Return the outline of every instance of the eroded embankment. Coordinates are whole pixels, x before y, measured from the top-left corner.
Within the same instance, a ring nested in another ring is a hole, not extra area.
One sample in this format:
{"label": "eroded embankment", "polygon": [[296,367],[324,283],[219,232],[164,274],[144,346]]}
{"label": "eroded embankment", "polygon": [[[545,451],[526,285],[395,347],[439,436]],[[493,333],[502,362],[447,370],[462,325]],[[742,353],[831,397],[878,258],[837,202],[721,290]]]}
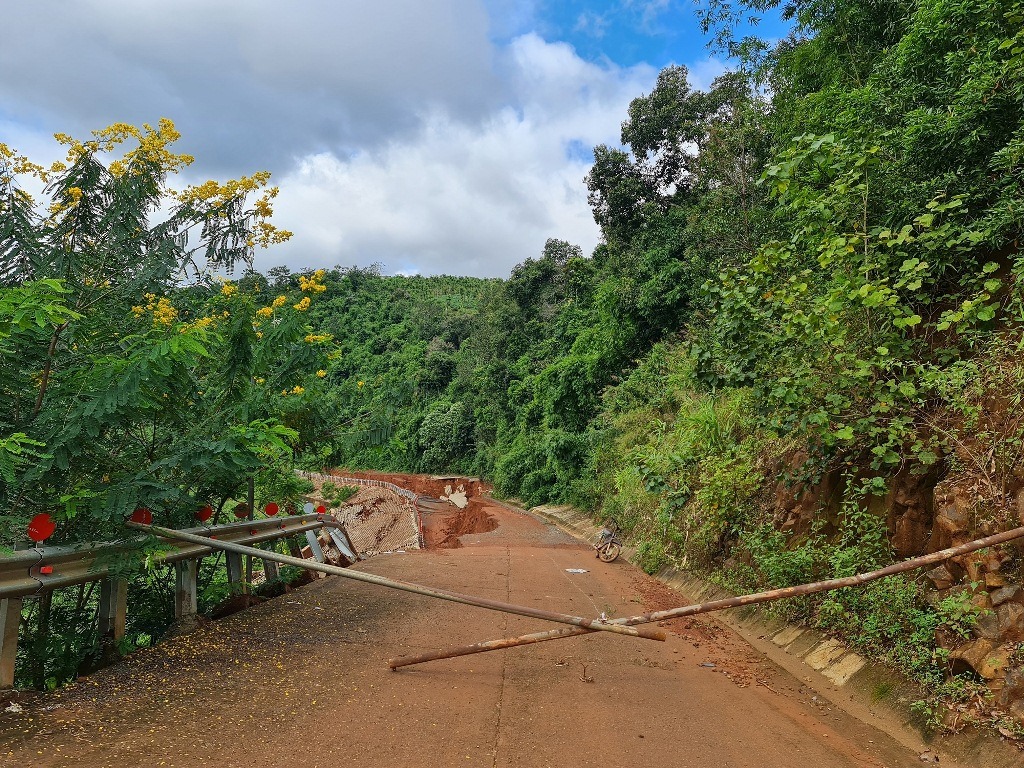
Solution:
{"label": "eroded embankment", "polygon": [[472,534],[488,533],[498,528],[498,522],[495,517],[489,514],[484,503],[479,499],[471,499],[464,509],[452,507],[450,512],[445,511],[429,512],[422,515],[425,545],[429,549],[457,548],[462,546],[460,537]]}
{"label": "eroded embankment", "polygon": [[[490,490],[490,486],[478,479],[452,476],[431,476],[338,469],[331,471],[332,475],[383,481],[411,490],[420,496],[419,509],[425,548],[430,549],[448,549],[462,547],[460,538],[472,534],[483,534],[496,530],[499,524],[492,511],[494,503],[486,493]],[[464,506],[457,506],[462,503],[463,495],[465,500]]]}

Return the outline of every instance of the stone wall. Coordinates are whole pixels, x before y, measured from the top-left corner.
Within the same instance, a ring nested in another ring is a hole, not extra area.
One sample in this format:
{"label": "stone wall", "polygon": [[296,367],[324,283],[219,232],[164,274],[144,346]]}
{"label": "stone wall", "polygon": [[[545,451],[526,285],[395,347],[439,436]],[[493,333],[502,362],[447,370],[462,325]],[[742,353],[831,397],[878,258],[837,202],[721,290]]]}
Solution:
{"label": "stone wall", "polygon": [[[1008,714],[1024,727],[1024,539],[995,548],[957,557],[928,572],[923,582],[933,605],[954,594],[964,593],[978,610],[977,622],[969,638],[939,630],[935,644],[948,652],[950,674],[974,674],[992,690],[991,707]],[[963,471],[939,481],[935,472],[902,472],[892,479],[887,497],[873,504],[874,511],[884,516],[896,559],[904,559],[955,546],[1024,524],[1024,488],[1013,482],[1006,491],[995,487],[991,480],[970,471]],[[810,529],[812,521],[825,514],[831,520],[844,489],[840,478],[834,472],[812,487],[778,485],[774,497],[776,526],[798,535]]]}
{"label": "stone wall", "polygon": [[[952,673],[972,672],[986,681],[993,694],[993,703],[1024,726],[1024,588],[1021,583],[1024,560],[1024,542],[1015,542],[1001,547],[970,554],[950,561],[926,574],[933,591],[930,598],[937,601],[956,591],[967,591],[979,612],[976,627],[968,639],[940,633],[936,639],[939,646],[948,650]],[[1024,490],[1018,491],[999,515],[979,508],[976,490],[968,486],[945,483],[936,487],[933,523],[928,547],[930,551],[964,542],[1015,525],[1024,525]]]}

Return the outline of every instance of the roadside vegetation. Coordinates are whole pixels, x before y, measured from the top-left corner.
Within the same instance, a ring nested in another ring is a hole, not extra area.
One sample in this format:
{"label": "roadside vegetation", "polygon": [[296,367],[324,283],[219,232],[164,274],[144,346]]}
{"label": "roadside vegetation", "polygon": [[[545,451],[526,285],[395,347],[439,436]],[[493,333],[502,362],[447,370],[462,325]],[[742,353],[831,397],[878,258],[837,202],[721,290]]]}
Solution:
{"label": "roadside vegetation", "polygon": [[[401,313],[383,335],[346,324],[356,364],[336,386],[353,394],[363,381],[364,424],[383,429],[334,442],[331,462],[384,469],[468,472],[492,479],[499,493],[531,503],[570,503],[621,522],[649,572],[667,564],[699,569],[741,591],[847,575],[1020,523],[1024,472],[1022,256],[1024,130],[1024,5],[1011,2],[932,0],[925,2],[792,4],[793,33],[776,45],[730,36],[731,20],[758,8],[714,2],[703,9],[708,25],[742,64],[703,92],[691,89],[684,67],[664,69],[651,93],[636,97],[624,118],[620,147],[599,146],[586,185],[604,240],[591,256],[555,238],[502,282],[448,284],[459,305],[442,311],[437,329]],[[953,563],[949,580],[892,579],[865,590],[791,602],[778,610],[827,630],[927,684],[937,697],[921,706],[936,724],[977,698],[991,678],[956,653],[979,639],[979,620],[1006,658],[998,679],[1012,666],[1013,618],[991,635],[997,611],[988,593],[1021,580],[1020,551],[1010,547],[993,561]],[[422,292],[428,280],[371,277],[369,292]],[[387,349],[387,334],[399,334],[398,352]]]}
{"label": "roadside vegetation", "polygon": [[[269,223],[275,189],[267,187],[268,173],[174,190],[171,179],[193,159],[171,151],[179,133],[164,119],[156,127],[116,124],[82,139],[59,135],[67,160],[45,169],[6,145],[0,145],[0,515],[0,547],[25,546],[28,519],[44,512],[58,523],[48,545],[111,541],[125,537],[124,520],[138,508],[152,509],[158,521],[180,528],[198,524],[196,512],[209,505],[214,523],[223,522],[254,479],[257,502],[297,500],[306,489],[294,473],[295,457],[317,440],[324,417],[321,395],[337,349],[329,336],[313,333],[307,310],[323,288],[314,274],[293,291],[269,295],[257,281],[216,280],[210,275],[248,262],[255,247],[269,246],[289,236]],[[92,583],[25,602],[18,683],[44,689],[73,678],[101,661],[96,615],[99,589]],[[173,570],[146,564],[159,543],[146,540],[117,570],[130,581],[129,627],[123,650],[153,641],[173,620]],[[205,604],[223,579],[211,557],[199,577]]]}
{"label": "roadside vegetation", "polygon": [[[620,522],[648,572],[669,564],[697,570],[741,591],[843,576],[1020,524],[1024,515],[1024,260],[1018,247],[1024,227],[1024,4],[1010,0],[799,2],[786,7],[794,31],[776,44],[732,36],[732,21],[762,6],[712,1],[700,11],[719,44],[740,63],[705,91],[692,90],[685,67],[669,66],[623,116],[621,146],[597,146],[586,186],[603,241],[592,254],[554,237],[503,280],[382,276],[376,267],[254,274],[223,284],[208,279],[209,269],[246,263],[252,248],[284,237],[267,223],[271,198],[264,176],[171,194],[164,179],[185,161],[165,150],[169,128],[150,129],[119,166],[98,161],[126,129],[97,133],[98,145],[71,143],[67,168],[38,170],[4,147],[0,162],[3,214],[0,311],[2,534],[11,543],[32,509],[54,513],[66,541],[115,535],[119,521],[138,504],[163,509],[183,525],[196,504],[224,505],[255,472],[261,495],[295,495],[293,465],[480,474],[525,504],[569,503]],[[820,626],[928,685],[935,695],[919,707],[936,726],[986,716],[1011,729],[1024,724],[1024,672],[1020,672],[1024,619],[994,602],[997,590],[1021,583],[1022,552],[1011,547],[922,579],[896,579],[779,606],[787,617]],[[44,179],[53,208],[40,220],[14,180],[25,172]],[[147,218],[163,200],[175,211],[169,222],[151,226]],[[1003,658],[992,677],[981,660]]]}

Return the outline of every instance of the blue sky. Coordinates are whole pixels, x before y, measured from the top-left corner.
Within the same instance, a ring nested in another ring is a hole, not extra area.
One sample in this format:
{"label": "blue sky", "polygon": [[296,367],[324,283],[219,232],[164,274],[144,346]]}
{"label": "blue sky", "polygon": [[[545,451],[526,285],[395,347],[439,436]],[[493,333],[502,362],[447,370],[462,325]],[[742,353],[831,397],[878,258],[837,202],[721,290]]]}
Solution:
{"label": "blue sky", "polygon": [[[498,30],[498,36],[512,36],[532,29],[549,40],[560,40],[571,44],[582,59],[597,62],[607,60],[626,67],[644,63],[660,68],[669,64],[692,62],[708,54],[708,36],[703,32],[692,0],[564,0],[560,2],[540,0],[534,3],[516,3],[517,11]],[[739,32],[775,39],[784,35],[787,26],[780,20],[777,10],[761,15],[757,24],[744,23]],[[499,16],[509,3],[493,0],[491,4],[495,17]]]}
{"label": "blue sky", "polygon": [[[117,121],[140,123],[171,117],[183,134],[179,149],[198,158],[178,185],[270,169],[281,191],[276,203],[276,223],[296,233],[292,241],[257,255],[257,269],[284,264],[294,268],[381,263],[389,273],[507,275],[515,264],[539,254],[549,236],[570,240],[589,252],[600,241],[583,185],[595,144],[616,143],[631,100],[651,90],[659,70],[669,63],[689,66],[693,87],[707,87],[729,64],[708,48],[690,2],[667,0],[430,0],[290,0],[164,0],[160,4],[125,0],[35,0],[5,8],[6,41],[0,50],[0,140],[44,162],[61,155],[51,135],[59,131],[81,136]],[[777,21],[758,30],[772,39],[783,34]]]}

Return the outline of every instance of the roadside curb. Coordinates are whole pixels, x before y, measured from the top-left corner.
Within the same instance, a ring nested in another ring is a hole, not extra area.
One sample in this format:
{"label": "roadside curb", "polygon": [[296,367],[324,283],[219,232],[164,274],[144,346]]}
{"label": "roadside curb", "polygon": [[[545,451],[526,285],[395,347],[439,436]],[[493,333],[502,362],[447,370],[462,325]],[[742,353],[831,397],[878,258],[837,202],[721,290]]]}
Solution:
{"label": "roadside curb", "polygon": [[[768,618],[756,605],[716,612],[714,616],[735,630],[756,649],[851,715],[884,731],[914,751],[937,750],[966,765],[988,768],[1020,768],[1021,752],[1012,744],[999,740],[988,732],[976,728],[933,739],[923,732],[910,708],[910,704],[924,695],[921,686],[850,650],[839,641],[812,629]],[[600,529],[587,513],[569,506],[542,505],[525,511],[578,539],[592,544]],[[693,600],[702,602],[731,597],[736,595],[693,574],[666,566],[652,576],[660,582]],[[635,547],[623,548],[623,556],[635,565]]]}

